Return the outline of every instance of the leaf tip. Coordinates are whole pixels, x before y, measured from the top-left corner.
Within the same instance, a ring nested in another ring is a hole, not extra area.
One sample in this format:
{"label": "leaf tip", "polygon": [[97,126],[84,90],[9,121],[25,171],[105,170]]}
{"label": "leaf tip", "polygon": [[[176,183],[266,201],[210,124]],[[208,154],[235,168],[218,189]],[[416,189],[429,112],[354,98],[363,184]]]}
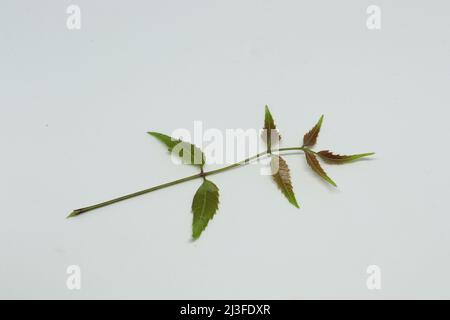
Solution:
{"label": "leaf tip", "polygon": [[201,234],[192,234],[191,242],[195,242],[199,239],[200,235]]}
{"label": "leaf tip", "polygon": [[265,119],[267,120],[272,119],[272,116],[268,105],[265,105]]}
{"label": "leaf tip", "polygon": [[311,130],[304,135],[303,140],[303,146],[306,146],[311,147],[316,144],[317,140],[322,124],[324,117],[323,113],[317,122]]}
{"label": "leaf tip", "polygon": [[323,114],[322,114],[319,119],[317,123],[317,128],[320,130],[321,127],[323,122],[324,116]]}
{"label": "leaf tip", "polygon": [[324,172],[325,175],[323,177],[328,183],[332,185],[332,186],[337,188],[337,185],[333,179],[332,179]]}

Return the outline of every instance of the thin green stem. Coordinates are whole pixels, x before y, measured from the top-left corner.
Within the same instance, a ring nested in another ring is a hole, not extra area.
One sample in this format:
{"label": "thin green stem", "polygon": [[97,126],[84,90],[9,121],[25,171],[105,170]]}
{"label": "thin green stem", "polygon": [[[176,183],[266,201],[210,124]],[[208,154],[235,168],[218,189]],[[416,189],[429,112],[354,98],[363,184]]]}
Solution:
{"label": "thin green stem", "polygon": [[307,147],[303,146],[302,149],[302,150],[310,152],[314,154],[316,154],[318,153],[313,150]]}
{"label": "thin green stem", "polygon": [[[211,175],[226,171],[239,166],[245,165],[249,163],[254,160],[271,153],[269,150],[268,150],[233,164],[225,167],[214,170],[208,171],[203,171],[203,168],[201,168],[201,172],[197,174],[156,186],[136,192],[126,195],[107,201],[86,207],[74,210],[67,218],[73,217],[89,211],[91,211],[103,207],[132,198],[155,191],[161,189],[185,182],[199,178],[205,179],[205,177]],[[281,148],[277,150],[270,150],[279,152],[288,151],[296,151],[305,150],[305,147],[290,147],[288,148]]]}
{"label": "thin green stem", "polygon": [[163,184],[146,189],[136,192],[123,196],[107,201],[103,202],[90,206],[74,210],[67,218],[79,215],[79,214],[103,207],[122,201],[135,197],[151,192],[171,186],[188,181],[196,179],[202,177],[201,173],[190,176]]}

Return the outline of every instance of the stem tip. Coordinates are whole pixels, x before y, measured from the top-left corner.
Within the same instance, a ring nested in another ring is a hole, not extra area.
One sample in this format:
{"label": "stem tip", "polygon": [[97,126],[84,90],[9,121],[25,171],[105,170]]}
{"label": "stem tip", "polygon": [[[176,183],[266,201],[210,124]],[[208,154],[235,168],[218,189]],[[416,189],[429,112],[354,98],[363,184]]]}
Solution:
{"label": "stem tip", "polygon": [[73,211],[65,218],[69,219],[68,218],[74,217],[82,213],[82,211],[81,211],[78,209]]}

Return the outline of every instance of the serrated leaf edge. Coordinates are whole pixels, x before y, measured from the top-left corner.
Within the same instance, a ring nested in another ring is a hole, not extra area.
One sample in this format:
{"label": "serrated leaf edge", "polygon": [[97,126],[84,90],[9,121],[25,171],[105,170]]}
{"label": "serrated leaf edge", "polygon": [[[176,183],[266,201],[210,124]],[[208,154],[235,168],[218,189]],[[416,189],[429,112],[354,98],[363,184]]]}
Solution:
{"label": "serrated leaf edge", "polygon": [[317,158],[313,152],[311,150],[305,149],[305,157],[308,164],[315,173],[316,173],[323,179],[335,187],[337,187],[337,184],[329,177],[321,166]]}
{"label": "serrated leaf edge", "polygon": [[[181,143],[191,146],[189,147],[195,151],[193,152],[199,151],[202,158],[202,163],[192,163],[188,162],[185,164],[188,164],[196,166],[203,167],[205,163],[205,156],[202,150],[196,146],[196,145],[189,142],[184,141],[180,139],[177,139],[165,134],[157,132],[152,131],[146,132],[151,136],[152,136],[162,143],[167,147],[169,152],[172,152],[173,149]],[[195,155],[193,156],[190,157],[195,157]],[[168,142],[173,142],[171,143]]]}
{"label": "serrated leaf edge", "polygon": [[[209,223],[214,217],[218,209],[219,203],[219,189],[211,180],[204,179],[203,183],[197,190],[195,194],[192,202],[191,209],[193,215],[192,228],[192,238],[194,241],[200,238],[201,235],[207,227]],[[203,217],[207,208],[206,205],[207,197],[210,192],[215,199],[215,203],[212,208],[213,212],[210,218],[206,218],[206,223],[202,226],[200,226],[201,230],[197,234],[195,228],[196,219],[195,215],[196,215],[194,207],[195,202],[197,196],[202,196],[198,193],[202,190],[201,189],[205,187],[205,184],[209,184],[215,189],[211,191],[206,190],[203,195],[202,203],[201,208],[199,213],[200,217],[198,219],[204,220],[205,218]]]}
{"label": "serrated leaf edge", "polygon": [[304,135],[303,140],[303,146],[309,147],[314,146],[317,141],[318,136],[320,132],[321,126],[323,122],[324,115],[322,115],[318,121],[312,129]]}
{"label": "serrated leaf edge", "polygon": [[[300,209],[300,207],[296,199],[291,180],[290,171],[288,166],[286,162],[282,157],[277,155],[273,155],[271,161],[271,169],[272,167],[273,161],[277,161],[278,158],[278,168],[277,172],[273,173],[272,177],[276,184],[283,194],[291,204]],[[279,171],[283,170],[283,172]]]}
{"label": "serrated leaf edge", "polygon": [[332,164],[342,164],[352,162],[356,160],[364,157],[371,156],[375,154],[374,152],[358,154],[349,155],[345,155],[335,154],[332,152],[328,150],[324,150],[317,152],[317,155],[326,162]]}
{"label": "serrated leaf edge", "polygon": [[263,138],[266,142],[269,151],[271,149],[272,141],[272,131],[274,131],[278,137],[278,141],[281,140],[281,136],[279,133],[279,131],[276,126],[275,122],[271,113],[269,109],[268,105],[265,105],[265,111],[263,131]]}

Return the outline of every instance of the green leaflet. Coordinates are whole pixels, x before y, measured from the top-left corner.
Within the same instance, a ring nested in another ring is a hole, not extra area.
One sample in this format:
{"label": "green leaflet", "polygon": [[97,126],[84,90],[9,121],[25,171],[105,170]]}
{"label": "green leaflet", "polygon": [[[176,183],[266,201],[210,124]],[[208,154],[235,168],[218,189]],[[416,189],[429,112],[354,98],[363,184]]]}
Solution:
{"label": "green leaflet", "polygon": [[165,144],[168,148],[169,152],[173,152],[182,159],[183,164],[190,164],[199,166],[203,166],[205,162],[205,157],[202,151],[194,145],[190,143],[183,141],[179,139],[175,139],[167,135],[156,132],[148,132],[148,134],[154,137],[161,142]]}
{"label": "green leaflet", "polygon": [[277,155],[273,155],[271,161],[272,176],[275,182],[281,191],[285,196],[291,204],[298,208],[299,208],[293,189],[291,181],[290,172],[289,168],[287,164],[284,159]]}
{"label": "green leaflet", "polygon": [[210,181],[205,179],[202,184],[197,191],[194,196],[192,204],[193,219],[192,230],[192,238],[195,240],[199,238],[201,234],[207,226],[210,220],[212,219],[218,208],[219,200],[219,189],[214,183]]}
{"label": "green leaflet", "polygon": [[368,153],[349,155],[344,155],[334,154],[330,151],[328,150],[324,150],[317,153],[317,155],[325,161],[332,164],[341,164],[346,163],[365,157],[370,156],[375,154],[374,152]]}
{"label": "green leaflet", "polygon": [[309,166],[321,177],[326,181],[332,185],[336,187],[337,187],[336,183],[329,177],[320,165],[315,155],[311,150],[307,149],[305,149],[305,154],[306,160]]}
{"label": "green leaflet", "polygon": [[265,108],[265,116],[264,125],[264,129],[270,130],[272,129],[276,129],[276,124],[275,126],[274,120],[269,109],[268,105],[266,105]]}
{"label": "green leaflet", "polygon": [[319,120],[316,124],[309,132],[304,135],[303,142],[303,146],[311,147],[311,146],[315,145],[318,136],[320,131],[324,116],[322,115]]}
{"label": "green leaflet", "polygon": [[265,130],[263,133],[263,138],[266,142],[267,144],[268,150],[271,150],[272,145],[272,141],[277,140],[279,141],[281,138],[276,127],[274,120],[267,105],[265,107],[265,114],[264,125],[263,129]]}
{"label": "green leaflet", "polygon": [[164,144],[170,152],[174,153],[182,159],[183,163],[198,165],[200,170],[197,174],[191,175],[142,190],[138,191],[82,208],[74,210],[69,214],[68,218],[77,216],[84,213],[145,194],[197,179],[203,179],[202,183],[193,197],[191,210],[193,215],[192,226],[192,240],[197,240],[206,228],[218,210],[219,200],[219,188],[205,177],[245,165],[266,156],[270,156],[273,179],[283,194],[292,205],[299,208],[293,189],[289,167],[284,159],[280,156],[286,152],[293,155],[303,150],[308,164],[316,174],[335,187],[335,182],[328,176],[321,166],[318,157],[329,163],[336,164],[344,163],[375,154],[368,153],[349,155],[334,154],[327,150],[316,152],[311,147],[316,144],[323,120],[323,114],[316,124],[303,138],[303,145],[279,148],[272,154],[272,148],[281,138],[267,104],[265,108],[264,126],[265,130],[263,136],[267,143],[267,150],[251,156],[245,159],[218,169],[204,170],[205,158],[204,153],[193,144],[156,132],[147,132],[152,136]]}

